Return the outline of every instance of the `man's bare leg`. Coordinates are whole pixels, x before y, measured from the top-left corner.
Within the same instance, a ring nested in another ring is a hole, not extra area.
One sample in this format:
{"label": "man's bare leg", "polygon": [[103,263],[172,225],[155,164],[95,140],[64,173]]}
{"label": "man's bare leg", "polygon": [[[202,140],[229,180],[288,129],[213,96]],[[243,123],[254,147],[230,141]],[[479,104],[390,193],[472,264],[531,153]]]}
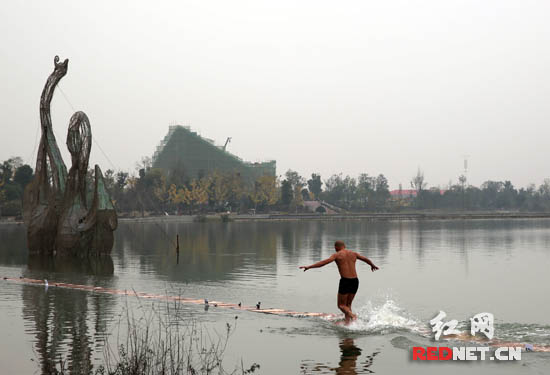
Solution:
{"label": "man's bare leg", "polygon": [[350,308],[347,305],[348,294],[342,294],[338,293],[337,298],[338,307],[345,315],[345,323],[346,325],[350,323],[355,317],[352,312]]}
{"label": "man's bare leg", "polygon": [[353,314],[352,311],[352,303],[355,296],[355,294],[347,294],[346,297],[346,305],[349,309],[349,312],[350,310],[352,316],[352,320],[356,320],[357,318],[356,314]]}

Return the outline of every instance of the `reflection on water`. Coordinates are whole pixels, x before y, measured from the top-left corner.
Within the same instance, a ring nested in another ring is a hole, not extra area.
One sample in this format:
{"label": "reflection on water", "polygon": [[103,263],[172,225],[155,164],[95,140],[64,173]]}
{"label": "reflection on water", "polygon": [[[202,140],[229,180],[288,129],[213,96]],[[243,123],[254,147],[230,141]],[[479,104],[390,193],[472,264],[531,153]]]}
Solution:
{"label": "reflection on water", "polygon": [[[22,284],[23,311],[22,316],[25,321],[25,329],[27,333],[34,335],[35,354],[43,374],[55,373],[54,369],[60,370],[62,367],[71,374],[88,374],[93,368],[93,352],[101,358],[102,348],[101,344],[106,336],[109,320],[113,320],[114,295],[100,294],[62,288],[57,288],[51,283],[48,287]],[[112,276],[114,271],[113,259],[109,256],[78,259],[70,257],[47,257],[34,255],[28,257],[28,270],[24,272],[23,276],[49,275],[74,274],[89,284],[98,285],[97,276]],[[109,282],[102,285],[108,287]],[[60,281],[58,276],[55,281]]]}
{"label": "reflection on water", "polygon": [[6,266],[15,265],[21,265],[26,263],[27,255],[26,227],[23,225],[10,224],[6,225],[0,225],[0,265]]}
{"label": "reflection on water", "polygon": [[50,374],[54,368],[60,369],[60,361],[64,362],[70,374],[87,374],[92,368],[93,359],[92,355],[95,350],[97,356],[101,356],[102,349],[97,345],[102,342],[107,332],[109,322],[112,318],[112,309],[114,296],[103,294],[92,294],[75,290],[51,287],[47,288],[33,285],[22,285],[22,291],[23,309],[22,316],[25,321],[25,332],[35,337],[34,342],[36,356],[43,374]]}
{"label": "reflection on water", "polygon": [[38,271],[46,273],[75,273],[82,275],[111,276],[114,272],[114,264],[111,256],[107,255],[96,257],[84,258],[62,257],[53,257],[37,255],[29,255],[27,264],[29,271]]}
{"label": "reflection on water", "polygon": [[345,338],[340,341],[339,347],[341,352],[341,356],[339,366],[336,370],[336,374],[356,374],[356,364],[358,356],[361,354],[361,349],[354,345],[354,340],[351,338]]}
{"label": "reflection on water", "polygon": [[337,367],[331,366],[327,364],[310,361],[302,361],[300,368],[300,373],[305,374],[330,374],[347,375],[368,374],[375,372],[370,368],[373,364],[375,356],[379,354],[379,351],[375,351],[359,360],[362,352],[361,348],[355,345],[354,339],[350,337],[340,338],[339,345],[340,359]]}
{"label": "reflection on water", "polygon": [[[298,271],[298,266],[322,259],[333,253],[333,241],[342,239],[350,249],[358,250],[381,266],[381,271],[373,274],[362,264],[357,268],[361,275],[361,287],[355,303],[359,306],[392,293],[406,312],[422,323],[442,309],[458,320],[468,319],[472,312],[489,311],[499,318],[498,335],[510,341],[519,339],[546,345],[550,343],[547,318],[550,314],[550,303],[543,296],[547,294],[550,238],[550,220],[378,221],[356,221],[319,222],[147,223],[122,222],[116,232],[112,257],[80,259],[29,257],[27,252],[25,226],[0,224],[0,276],[25,277],[119,289],[133,288],[138,291],[167,294],[166,287],[183,288],[189,297],[254,304],[262,300],[262,306],[293,309],[304,311],[337,312],[333,301],[338,276],[334,266],[305,273]],[[61,355],[72,373],[84,373],[102,358],[102,343],[106,333],[111,330],[113,317],[121,311],[121,297],[53,287],[47,289],[34,285],[12,286],[0,289],[0,306],[6,310],[19,303],[16,320],[24,322],[26,337],[34,344],[34,353],[22,353],[17,362],[37,358],[42,373],[47,374]],[[329,351],[333,358],[320,354],[307,361],[297,360],[305,373],[362,374],[372,372],[372,363],[378,352],[365,349],[365,334],[356,332],[353,337],[340,337]],[[310,322],[287,319],[284,324],[308,332]],[[20,328],[14,328],[0,321],[0,331],[21,337]],[[200,314],[214,321],[223,314],[212,308],[205,314],[200,306]],[[334,339],[334,330],[321,330],[316,334]],[[180,240],[179,261],[173,244],[177,234]],[[245,315],[243,319],[260,320],[254,315]],[[280,348],[293,351],[299,356],[299,348]],[[315,348],[319,341],[312,337],[311,343]],[[457,286],[449,293],[449,284]],[[377,367],[383,359],[378,356]]]}
{"label": "reflection on water", "polygon": [[289,263],[293,263],[303,255],[303,248],[311,249],[309,253],[315,257],[321,257],[322,251],[328,248],[332,250],[332,244],[337,240],[344,240],[349,249],[363,250],[367,250],[371,251],[371,255],[376,255],[383,258],[387,253],[389,249],[389,234],[392,227],[393,223],[386,221],[369,222],[367,221],[354,221],[320,222],[311,221],[309,222],[283,222],[270,225],[280,233],[281,241],[281,249],[286,259]]}
{"label": "reflection on water", "polygon": [[[144,223],[139,224],[121,225],[117,231],[113,253],[118,256],[121,268],[134,267],[129,261],[139,256],[139,265],[141,273],[151,273],[165,276],[171,281],[187,282],[197,280],[223,280],[231,277],[231,273],[244,266],[245,262],[253,262],[260,268],[269,268],[276,263],[277,238],[278,234],[276,229],[266,226],[262,228],[236,225],[227,225],[213,223],[203,224],[189,224],[163,223],[162,232],[157,226]],[[179,235],[180,250],[178,258],[174,244],[176,235]]]}

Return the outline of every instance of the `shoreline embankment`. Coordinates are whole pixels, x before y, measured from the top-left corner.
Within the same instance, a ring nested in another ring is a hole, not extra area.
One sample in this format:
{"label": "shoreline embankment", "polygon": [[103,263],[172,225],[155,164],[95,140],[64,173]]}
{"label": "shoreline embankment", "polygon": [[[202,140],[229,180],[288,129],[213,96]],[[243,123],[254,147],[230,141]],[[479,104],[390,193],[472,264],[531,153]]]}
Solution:
{"label": "shoreline embankment", "polygon": [[[214,222],[231,221],[235,222],[252,221],[337,221],[354,220],[377,221],[400,221],[423,220],[486,220],[509,219],[543,219],[550,218],[550,212],[486,212],[469,211],[451,212],[429,212],[418,211],[414,212],[376,213],[356,213],[330,214],[300,213],[292,214],[288,213],[284,214],[280,213],[272,214],[217,214],[195,215],[166,215],[138,217],[118,217],[119,223],[134,222],[134,223],[161,222],[167,223],[174,222],[180,223],[205,222]],[[0,220],[0,225],[24,225],[23,221],[12,218],[8,218]]]}

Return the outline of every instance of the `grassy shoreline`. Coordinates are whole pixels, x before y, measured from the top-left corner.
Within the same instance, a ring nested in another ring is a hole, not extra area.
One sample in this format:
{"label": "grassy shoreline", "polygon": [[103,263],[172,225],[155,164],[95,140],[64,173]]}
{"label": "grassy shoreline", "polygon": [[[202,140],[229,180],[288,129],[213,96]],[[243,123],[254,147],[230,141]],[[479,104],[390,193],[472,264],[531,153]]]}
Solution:
{"label": "grassy shoreline", "polygon": [[[449,212],[427,211],[411,211],[409,212],[381,213],[356,213],[334,214],[330,215],[326,214],[305,213],[293,214],[284,214],[280,213],[274,214],[234,214],[226,215],[229,221],[299,221],[303,220],[326,221],[357,220],[380,220],[384,221],[391,220],[402,220],[406,221],[411,220],[466,220],[509,219],[533,219],[550,218],[550,212],[528,212],[462,211]],[[160,215],[156,216],[152,215],[144,217],[119,217],[119,222],[203,222],[220,222],[224,221],[221,214],[208,214],[206,215],[174,215],[170,216]],[[23,221],[12,218],[5,218],[0,220],[0,225],[24,225]]]}

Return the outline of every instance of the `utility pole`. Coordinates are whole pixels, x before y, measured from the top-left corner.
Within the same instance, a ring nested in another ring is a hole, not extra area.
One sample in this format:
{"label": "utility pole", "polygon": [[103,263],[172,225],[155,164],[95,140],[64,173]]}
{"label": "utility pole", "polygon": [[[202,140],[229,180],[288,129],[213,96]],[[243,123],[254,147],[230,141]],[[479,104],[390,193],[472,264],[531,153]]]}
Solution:
{"label": "utility pole", "polygon": [[465,209],[465,185],[467,181],[468,163],[468,159],[469,155],[463,155],[464,161],[464,165],[463,163],[464,168],[463,173],[459,178],[459,180],[462,186],[462,208],[463,212]]}

